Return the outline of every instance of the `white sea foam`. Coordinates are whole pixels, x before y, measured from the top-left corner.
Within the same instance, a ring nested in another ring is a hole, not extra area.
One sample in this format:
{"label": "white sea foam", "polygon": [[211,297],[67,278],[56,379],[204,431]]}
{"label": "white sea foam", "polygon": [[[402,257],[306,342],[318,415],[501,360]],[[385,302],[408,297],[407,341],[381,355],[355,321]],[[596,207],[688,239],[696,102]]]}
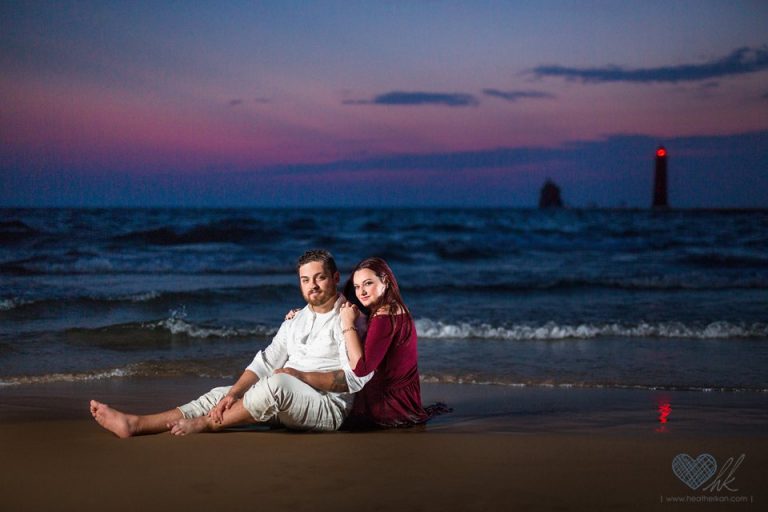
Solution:
{"label": "white sea foam", "polygon": [[74,265],[74,269],[78,272],[83,273],[98,273],[109,272],[114,269],[114,264],[108,258],[102,257],[93,257],[91,258],[82,258],[77,260]]}
{"label": "white sea foam", "polygon": [[79,382],[132,376],[135,373],[131,366],[121,368],[116,368],[91,372],[54,373],[42,375],[22,376],[0,378],[0,386],[8,386],[38,384],[61,382]]}
{"label": "white sea foam", "polygon": [[138,303],[151,301],[160,297],[161,293],[154,291],[150,291],[146,292],[142,292],[131,294],[116,295],[112,296],[92,295],[84,296],[83,299],[88,301],[101,302],[101,301],[108,302],[127,302]]}
{"label": "white sea foam", "polygon": [[0,311],[8,311],[24,305],[30,303],[30,301],[18,298],[12,298],[8,299],[0,299]]}
{"label": "white sea foam", "polygon": [[127,366],[78,372],[57,372],[39,375],[21,375],[0,377],[0,387],[9,386],[71,382],[72,383],[125,378],[159,378],[184,376],[189,377],[228,379],[233,379],[237,377],[231,373],[231,362],[225,361],[226,368],[217,367],[217,361],[180,360],[182,361],[146,361],[125,365]]}
{"label": "white sea foam", "polygon": [[184,335],[195,338],[224,337],[230,337],[239,336],[240,332],[236,329],[226,327],[210,328],[197,326],[182,319],[171,317],[154,325],[166,329],[174,335]]}
{"label": "white sea foam", "polygon": [[743,324],[736,324],[720,321],[701,326],[693,326],[678,322],[624,324],[618,323],[595,324],[561,325],[551,322],[541,325],[530,325],[520,324],[502,327],[488,324],[448,323],[426,319],[417,319],[416,324],[419,337],[427,339],[489,339],[521,341],[536,340],[592,339],[602,337],[633,337],[656,338],[701,339],[719,339],[768,337],[768,324],[763,323]]}
{"label": "white sea foam", "polygon": [[123,300],[137,303],[142,302],[147,302],[155,299],[160,297],[160,293],[156,291],[151,291],[149,292],[141,293],[120,297],[118,300],[124,301]]}
{"label": "white sea foam", "polygon": [[157,322],[143,325],[151,329],[164,329],[168,331],[173,335],[182,335],[194,338],[223,338],[273,335],[277,331],[273,328],[269,328],[260,326],[248,329],[239,329],[231,327],[221,326],[208,327],[197,325],[186,320],[186,313],[184,309],[171,311],[171,316],[167,319]]}

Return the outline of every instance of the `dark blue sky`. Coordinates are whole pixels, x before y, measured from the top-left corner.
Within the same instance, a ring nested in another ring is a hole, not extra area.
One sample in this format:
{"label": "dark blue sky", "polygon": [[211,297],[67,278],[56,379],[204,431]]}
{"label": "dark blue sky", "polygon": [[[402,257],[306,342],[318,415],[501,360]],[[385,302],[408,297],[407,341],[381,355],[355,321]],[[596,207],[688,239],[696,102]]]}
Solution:
{"label": "dark blue sky", "polygon": [[768,4],[761,1],[610,2],[561,0],[536,2],[227,2],[3,2],[0,13],[0,206],[236,206],[401,205],[534,206],[543,181],[551,177],[561,186],[566,203],[573,206],[649,206],[655,146],[663,143],[670,152],[670,203],[682,207],[768,207]]}

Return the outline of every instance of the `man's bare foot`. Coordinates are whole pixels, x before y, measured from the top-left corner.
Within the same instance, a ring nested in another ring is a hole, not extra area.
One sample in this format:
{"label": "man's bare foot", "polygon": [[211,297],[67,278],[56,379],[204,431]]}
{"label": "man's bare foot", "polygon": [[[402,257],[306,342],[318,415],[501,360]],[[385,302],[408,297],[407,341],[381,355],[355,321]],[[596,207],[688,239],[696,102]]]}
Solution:
{"label": "man's bare foot", "polygon": [[172,435],[182,436],[190,434],[206,432],[210,432],[215,430],[211,418],[207,416],[201,416],[201,417],[189,419],[181,419],[168,423],[168,427]]}
{"label": "man's bare foot", "polygon": [[138,418],[135,416],[126,414],[94,400],[90,400],[90,410],[93,417],[102,427],[110,431],[121,438],[125,438],[130,437],[136,433],[136,425]]}

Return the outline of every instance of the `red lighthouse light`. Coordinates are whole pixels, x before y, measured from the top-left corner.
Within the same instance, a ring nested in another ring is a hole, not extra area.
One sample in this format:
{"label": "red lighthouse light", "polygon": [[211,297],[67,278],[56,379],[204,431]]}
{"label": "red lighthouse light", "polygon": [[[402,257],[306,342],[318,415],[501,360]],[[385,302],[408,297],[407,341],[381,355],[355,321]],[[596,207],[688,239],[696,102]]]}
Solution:
{"label": "red lighthouse light", "polygon": [[668,208],[667,193],[667,152],[665,146],[659,145],[655,153],[655,166],[654,179],[653,200],[652,204],[654,208]]}

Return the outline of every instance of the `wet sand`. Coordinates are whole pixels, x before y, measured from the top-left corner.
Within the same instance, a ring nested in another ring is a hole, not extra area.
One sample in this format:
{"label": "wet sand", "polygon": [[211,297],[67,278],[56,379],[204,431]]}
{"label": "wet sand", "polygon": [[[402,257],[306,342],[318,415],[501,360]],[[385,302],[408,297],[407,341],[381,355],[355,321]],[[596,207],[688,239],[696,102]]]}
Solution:
{"label": "wet sand", "polygon": [[[211,383],[199,378],[173,381],[128,380],[0,389],[0,442],[4,469],[0,473],[3,510],[170,510],[189,507],[223,510],[421,510],[425,511],[520,510],[669,510],[685,507],[690,511],[691,503],[669,503],[670,498],[697,500],[747,499],[745,503],[706,503],[707,510],[762,509],[768,501],[768,435],[763,433],[762,397],[754,397],[760,407],[722,420],[744,427],[734,432],[699,419],[679,420],[686,428],[675,427],[676,414],[684,415],[687,408],[706,417],[719,410],[716,406],[675,406],[667,424],[660,424],[653,410],[628,415],[633,406],[617,407],[618,414],[610,414],[610,392],[604,410],[575,416],[566,404],[598,403],[607,393],[575,390],[550,394],[535,390],[506,390],[490,386],[424,386],[424,401],[446,400],[455,410],[422,428],[360,433],[305,434],[276,429],[177,437],[165,434],[120,440],[100,428],[88,415],[86,398],[97,398],[134,412],[148,412],[188,399],[192,390],[204,391]],[[712,454],[721,470],[730,458],[746,455],[726,486],[718,491],[691,490],[672,473],[672,459],[683,452],[695,459],[702,453]],[[638,403],[654,398],[638,396]]]}

